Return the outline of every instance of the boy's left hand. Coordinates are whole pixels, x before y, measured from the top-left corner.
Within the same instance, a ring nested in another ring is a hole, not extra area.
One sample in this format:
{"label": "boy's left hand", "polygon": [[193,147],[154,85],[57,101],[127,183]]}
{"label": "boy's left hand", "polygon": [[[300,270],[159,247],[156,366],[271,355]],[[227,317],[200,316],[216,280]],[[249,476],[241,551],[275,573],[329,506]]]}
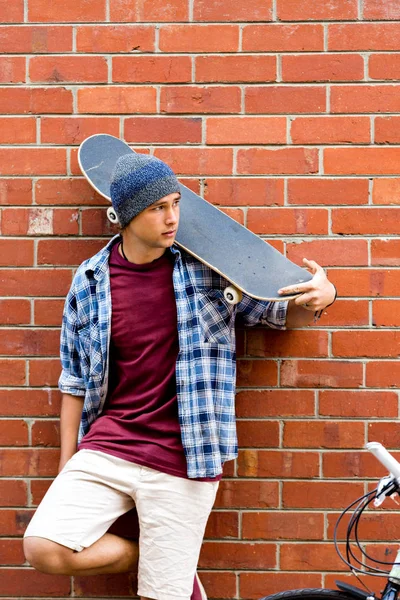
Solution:
{"label": "boy's left hand", "polygon": [[302,292],[297,298],[292,301],[297,305],[301,305],[305,309],[314,312],[322,310],[333,302],[335,298],[336,291],[335,287],[328,279],[323,268],[314,261],[304,258],[303,262],[310,270],[314,277],[307,282],[285,287],[277,291],[281,294],[288,295]]}

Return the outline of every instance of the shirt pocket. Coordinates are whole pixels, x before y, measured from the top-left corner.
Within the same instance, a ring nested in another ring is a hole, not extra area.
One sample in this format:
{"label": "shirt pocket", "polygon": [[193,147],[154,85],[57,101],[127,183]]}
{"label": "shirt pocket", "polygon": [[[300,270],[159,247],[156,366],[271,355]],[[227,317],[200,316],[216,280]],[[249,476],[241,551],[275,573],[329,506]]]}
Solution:
{"label": "shirt pocket", "polygon": [[223,290],[197,289],[197,303],[200,329],[202,341],[207,343],[228,344],[234,343],[234,321],[235,307],[231,305],[225,300]]}

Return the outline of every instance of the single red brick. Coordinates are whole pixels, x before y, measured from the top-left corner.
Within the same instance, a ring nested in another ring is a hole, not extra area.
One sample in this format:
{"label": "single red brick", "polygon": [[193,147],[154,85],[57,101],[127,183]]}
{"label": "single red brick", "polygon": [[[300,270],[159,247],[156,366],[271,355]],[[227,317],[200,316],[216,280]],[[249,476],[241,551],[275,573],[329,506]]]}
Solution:
{"label": "single red brick", "polygon": [[110,5],[110,18],[112,22],[147,22],[176,22],[188,20],[188,4],[186,0],[171,0],[167,3],[162,0],[111,0]]}
{"label": "single red brick", "polygon": [[34,303],[34,319],[35,325],[53,325],[57,326],[61,324],[62,314],[64,303],[63,299],[58,300],[52,299],[36,299]]}
{"label": "single red brick", "polygon": [[276,77],[276,57],[267,55],[251,55],[241,56],[237,54],[224,56],[204,56],[195,58],[195,80],[199,82],[258,82],[275,81]]}
{"label": "single red brick", "polygon": [[247,360],[242,359],[237,362],[237,385],[241,387],[277,386],[277,375],[278,375],[276,362],[272,360]]}
{"label": "single red brick", "polygon": [[299,265],[304,257],[313,259],[322,266],[364,266],[368,264],[368,253],[366,240],[341,240],[328,239],[324,240],[316,240],[293,244],[287,244],[287,257]]}
{"label": "single red brick", "polygon": [[[279,496],[278,482],[262,481],[244,481],[234,479],[232,480],[223,479],[220,484],[215,503],[215,508],[260,508],[269,508],[278,506]],[[218,517],[222,513],[216,513]]]}
{"label": "single red brick", "polygon": [[[400,137],[398,132],[398,128],[400,124],[400,118],[391,116],[389,117],[377,117],[375,120],[375,142],[386,144],[394,143],[396,144],[400,142]],[[394,185],[394,194],[397,190],[396,179],[390,180],[382,179],[384,180],[374,180],[374,188],[378,181],[382,184],[383,183],[390,187]],[[395,199],[392,203],[396,203]]]}
{"label": "single red brick", "polygon": [[365,443],[364,434],[364,424],[360,422],[355,423],[342,421],[341,422],[331,421],[307,421],[304,420],[300,421],[287,421],[284,426],[283,447],[302,448],[357,448],[361,446]]}
{"label": "single red brick", "polygon": [[61,395],[58,390],[46,389],[48,390],[17,389],[19,390],[0,390],[0,412],[1,416],[20,416],[24,417],[39,416],[58,416],[60,411],[60,403]]}
{"label": "single red brick", "polygon": [[0,482],[0,504],[2,507],[9,506],[25,506],[27,503],[27,483],[24,481],[16,479],[2,479]]}
{"label": "single red brick", "polygon": [[279,20],[288,21],[303,21],[347,20],[358,19],[358,9],[357,0],[347,0],[344,2],[341,0],[334,0],[328,3],[310,3],[305,0],[278,0],[277,5],[277,14]]}
{"label": "single red brick", "polygon": [[274,208],[249,208],[247,215],[247,226],[253,233],[274,235],[276,234],[289,235],[302,234],[306,235],[315,234],[328,234],[328,215],[326,209]]}
{"label": "single red brick", "polygon": [[0,510],[0,535],[5,536],[21,536],[24,532],[32,516],[33,512],[32,510],[23,510],[8,509],[4,510]]}
{"label": "single red brick", "polygon": [[346,451],[346,452],[323,453],[323,474],[325,478],[352,478],[359,477],[364,479],[367,477],[377,477],[382,476],[383,467],[374,456],[367,452]]}
{"label": "single red brick", "polygon": [[155,27],[128,24],[120,25],[97,24],[95,25],[85,25],[77,27],[76,40],[77,51],[88,53],[105,53],[128,52],[150,52],[154,51],[155,39]]}
{"label": "single red brick", "polygon": [[399,428],[397,422],[383,422],[377,423],[371,422],[373,423],[368,423],[368,441],[378,441],[383,444],[387,448],[391,448],[396,450],[399,446]]}
{"label": "single red brick", "polygon": [[41,142],[44,143],[70,145],[78,145],[86,138],[99,132],[112,135],[119,137],[119,118],[95,117],[42,117],[41,122]]}
{"label": "single red brick", "polygon": [[[369,313],[369,302],[366,300],[337,300],[334,305],[323,311],[321,325],[326,326],[331,326],[335,327],[346,326],[350,327],[368,325],[370,324]],[[319,323],[317,321],[316,326],[318,327]]]}
{"label": "single red brick", "polygon": [[41,597],[52,596],[69,596],[71,588],[71,578],[68,576],[52,575],[44,574],[32,569],[22,568],[5,568],[0,570],[0,588],[4,595],[15,596],[36,596]]}
{"label": "single red brick", "polygon": [[202,119],[194,117],[183,118],[183,117],[136,117],[132,118],[126,118],[124,122],[124,138],[127,142],[140,143],[160,143],[169,144],[176,143],[180,144],[201,143],[202,139]]}
{"label": "single red brick", "polygon": [[245,88],[245,103],[246,113],[251,113],[255,114],[260,113],[266,114],[271,113],[284,114],[321,113],[326,111],[326,91],[324,87],[320,86],[309,86],[305,87],[284,85],[286,86],[273,86],[263,87],[253,86]]}
{"label": "single red brick", "polygon": [[288,200],[289,204],[312,205],[339,204],[368,204],[369,184],[368,179],[308,179],[294,178],[288,180]]}
{"label": "single red brick", "polygon": [[318,540],[323,537],[324,527],[323,515],[321,514],[302,512],[303,513],[289,512],[282,512],[274,511],[273,513],[259,512],[243,512],[242,519],[242,535],[243,539],[255,539],[278,540],[299,539]]}
{"label": "single red brick", "polygon": [[0,57],[0,83],[20,83],[26,81],[26,59],[23,57],[10,57]]}
{"label": "single red brick", "polygon": [[92,21],[96,22],[105,20],[106,13],[105,0],[77,0],[74,2],[50,3],[46,0],[30,0],[28,8],[28,18],[29,22],[54,22],[58,23],[63,22],[88,22]]}
{"label": "single red brick", "polygon": [[326,332],[317,330],[311,331],[298,330],[294,331],[281,331],[270,329],[254,328],[247,331],[247,355],[259,357],[284,357],[288,356],[307,357],[326,357],[328,353],[328,338]]}
{"label": "single red brick", "polygon": [[[41,358],[39,359],[33,359],[29,360],[29,385],[39,387],[57,386],[57,383],[60,375],[61,367],[59,359],[47,359]],[[40,299],[35,302],[42,302]],[[50,302],[54,302],[51,299]]]}
{"label": "single red brick", "polygon": [[393,361],[369,361],[366,366],[366,385],[370,387],[388,387],[395,388],[400,387],[400,375],[397,368],[397,362]]}
{"label": "single red brick", "polygon": [[58,239],[60,240],[40,240],[38,246],[38,265],[44,265],[48,264],[53,265],[78,265],[86,259],[97,253],[105,244],[104,240],[92,240],[88,239],[84,240],[80,239],[66,240]]}
{"label": "single red brick", "polygon": [[[328,277],[333,278],[335,284],[341,291],[342,295],[351,297],[360,296],[384,297],[386,296],[399,297],[400,293],[400,273],[398,270],[378,269],[362,270],[342,269],[328,272]],[[355,277],[357,274],[357,285],[355,285]]]}
{"label": "single red brick", "polygon": [[112,81],[119,83],[183,83],[190,82],[192,78],[192,63],[190,57],[180,56],[157,56],[117,56],[112,58]]}
{"label": "single red brick", "polygon": [[239,26],[235,25],[183,25],[175,24],[162,26],[161,25],[159,35],[159,47],[162,52],[188,52],[192,53],[207,52],[237,52],[239,45]]}
{"label": "single red brick", "polygon": [[278,422],[262,421],[257,420],[253,421],[244,420],[246,421],[238,421],[237,423],[238,443],[240,448],[262,448],[268,445],[268,447],[279,447],[279,426]]}
{"label": "single red brick", "polygon": [[12,3],[7,0],[0,0],[0,7],[1,21],[5,23],[6,22],[24,22],[24,0],[14,0]]}
{"label": "single red brick", "polygon": [[5,386],[21,386],[25,385],[26,381],[26,365],[25,360],[4,359],[0,359],[0,385]]}
{"label": "single red brick", "polygon": [[394,174],[398,172],[398,163],[400,156],[400,149],[396,148],[343,148],[339,149],[324,149],[324,167],[326,173],[337,174],[369,174],[373,173],[384,174]]}
{"label": "single red brick", "polygon": [[35,421],[32,425],[32,440],[31,445],[34,446],[57,447],[60,445],[60,425],[58,420],[56,421],[42,420],[40,421]]}
{"label": "single red brick", "polygon": [[365,23],[352,23],[330,24],[328,27],[328,50],[358,50],[362,51],[375,50],[393,50],[397,51],[400,43],[400,23]]}
{"label": "single red brick", "polygon": [[31,305],[28,300],[16,299],[0,299],[0,325],[12,325],[29,324],[31,320]]}
{"label": "single red brick", "polygon": [[323,29],[322,25],[306,24],[295,25],[275,24],[255,25],[250,24],[243,27],[243,36],[242,47],[244,52],[263,52],[322,51],[324,48],[323,35]]}
{"label": "single red brick", "polygon": [[[296,573],[292,573],[278,571],[274,572],[266,572],[262,573],[256,572],[242,572],[239,574],[240,588],[240,597],[253,600],[257,600],[262,597],[291,589],[306,588],[319,588],[323,587],[321,574],[307,573],[302,572]],[[336,586],[332,585],[333,589]]]}
{"label": "single red brick", "polygon": [[318,476],[319,466],[319,460],[318,453],[314,452],[291,452],[279,450],[275,451],[261,450],[243,450],[239,451],[238,464],[238,475],[242,477],[280,478],[312,478]]}
{"label": "single red brick", "polygon": [[7,87],[0,90],[0,110],[2,114],[30,114],[53,113],[68,113],[72,112],[72,92],[63,88],[29,88],[25,87],[13,88]]}
{"label": "single red brick", "polygon": [[233,158],[232,149],[225,148],[221,149],[217,148],[184,148],[180,149],[172,148],[160,148],[155,151],[155,156],[166,162],[176,174],[199,175],[220,175],[224,174],[229,175],[232,173],[232,168]]}
{"label": "single red brick", "polygon": [[205,542],[202,547],[199,563],[200,568],[206,568],[221,569],[219,568],[262,570],[276,568],[276,545],[272,543],[260,543],[256,544],[240,542]]}
{"label": "single red brick", "polygon": [[332,334],[332,352],[334,356],[347,357],[383,357],[392,358],[400,354],[400,335],[398,331],[366,331],[357,330],[353,331],[337,331]]}
{"label": "single red brick", "polygon": [[279,149],[251,148],[249,149],[239,149],[237,154],[238,172],[242,174],[307,174],[318,172],[318,150],[314,149],[300,148],[283,148]]}
{"label": "single red brick", "polygon": [[237,0],[234,4],[228,0],[211,0],[196,0],[194,7],[194,21],[272,21],[272,0],[267,0],[261,3],[257,0]]}
{"label": "single red brick", "polygon": [[59,347],[59,331],[43,329],[21,329],[3,329],[4,335],[0,341],[0,354],[12,355],[16,356],[21,355],[39,355],[50,356],[58,355]]}
{"label": "single red brick", "polygon": [[281,385],[292,387],[324,387],[333,388],[337,387],[346,388],[354,388],[361,387],[363,380],[363,371],[361,363],[354,363],[342,361],[332,361],[324,360],[319,363],[319,367],[317,370],[315,361],[307,360],[296,361],[294,360],[286,360],[282,362],[281,373]]}
{"label": "single red brick", "polygon": [[364,19],[389,20],[398,20],[400,17],[400,5],[399,0],[394,0],[389,3],[382,2],[381,0],[364,0],[363,11],[363,15]]}
{"label": "single red brick", "polygon": [[169,86],[161,88],[161,94],[160,107],[161,113],[194,113],[198,114],[207,113],[223,113],[227,114],[240,112],[241,102],[241,91],[239,87],[213,86],[209,87],[189,86]]}
{"label": "single red brick", "polygon": [[94,57],[90,56],[38,56],[30,58],[29,69],[29,74],[32,82],[44,82],[48,83],[71,82],[86,82],[90,83],[107,82],[108,78],[108,67],[105,58],[98,56]]}
{"label": "single red brick", "polygon": [[370,55],[368,63],[368,73],[370,79],[381,80],[398,80],[400,77],[400,61],[398,55],[390,53],[392,54],[386,54]]}
{"label": "single red brick", "polygon": [[19,178],[17,179],[11,178],[13,179],[2,178],[0,181],[0,205],[13,205],[17,204],[22,205],[27,205],[32,203],[32,180]]}
{"label": "single red brick", "polygon": [[291,127],[290,133],[293,144],[327,144],[360,143],[370,143],[371,138],[370,131],[370,119],[367,117],[302,117],[292,120]]}
{"label": "single red brick", "polygon": [[365,390],[353,391],[325,390],[320,392],[319,399],[319,414],[323,416],[352,417],[369,417],[376,418],[395,417],[397,414],[397,393],[393,392],[377,392]]}
{"label": "single red brick", "polygon": [[145,86],[139,87],[125,87],[119,86],[115,87],[107,86],[102,87],[95,87],[83,88],[78,90],[78,113],[84,113],[93,114],[150,113],[156,113],[156,92],[155,88]]}
{"label": "single red brick", "polygon": [[398,327],[400,324],[399,310],[400,306],[400,300],[375,300],[373,303],[373,325],[379,327]]}
{"label": "single red brick", "polygon": [[0,175],[61,175],[66,173],[66,152],[64,149],[28,148],[2,148],[0,151]]}
{"label": "single red brick", "polygon": [[372,85],[350,85],[344,86],[338,85],[331,88],[331,113],[370,113],[399,112],[400,108],[399,85],[383,85],[376,84]]}
{"label": "single red brick", "polygon": [[350,504],[352,501],[363,493],[363,483],[347,482],[324,482],[316,481],[310,482],[296,481],[298,482],[284,481],[283,486],[282,501],[285,508],[309,509],[313,508],[322,509],[342,508]]}
{"label": "single red brick", "polygon": [[274,178],[265,179],[259,178],[213,179],[207,178],[205,182],[204,197],[213,204],[218,205],[246,206],[250,204],[253,206],[273,206],[278,205],[282,206],[284,202],[284,183],[282,179]]}
{"label": "single red brick", "polygon": [[[0,240],[0,266],[4,266],[8,267],[13,266],[32,266],[33,264],[34,251],[33,240],[20,240],[18,244],[18,248],[15,247],[15,240],[11,239]],[[8,271],[5,276],[11,280],[12,280],[16,273]],[[0,289],[3,283],[8,283],[4,281],[0,281]],[[25,287],[29,283],[25,280]],[[27,295],[25,292],[20,295]]]}
{"label": "single red brick", "polygon": [[40,179],[36,180],[35,193],[36,203],[40,205],[56,205],[60,206],[65,205],[102,205],[109,206],[109,202],[99,195],[93,189],[84,178],[74,178]]}
{"label": "single red brick", "polygon": [[[30,25],[29,27],[12,25],[14,26],[0,26],[0,52],[5,53],[25,53],[30,54],[39,53],[68,52],[72,51],[72,32],[73,30],[71,26],[36,26]],[[3,21],[3,10],[1,10],[2,18]]]}
{"label": "single red brick", "polygon": [[371,264],[375,265],[398,266],[400,260],[399,256],[400,240],[396,239],[377,239],[371,241]]}
{"label": "single red brick", "polygon": [[[17,476],[52,476],[56,475],[59,458],[59,454],[58,450],[48,449],[1,449],[0,452],[1,461],[0,466],[0,473],[2,477]],[[4,590],[0,583],[0,589]]]}
{"label": "single red brick", "polygon": [[284,144],[286,140],[286,118],[254,117],[243,117],[213,117],[207,118],[206,125],[206,143],[210,145],[242,144]]}
{"label": "single red brick", "polygon": [[233,598],[236,594],[237,585],[236,584],[236,574],[231,571],[222,572],[224,571],[200,571],[200,577],[201,581],[207,593],[208,597],[213,598],[223,598],[224,594],[228,598]]}
{"label": "single red brick", "polygon": [[332,210],[332,232],[336,234],[346,235],[351,234],[363,235],[367,234],[376,235],[382,234],[391,235],[397,235],[400,233],[399,208],[366,208],[344,208]]}
{"label": "single red brick", "polygon": [[362,56],[357,54],[336,54],[320,54],[288,55],[282,57],[282,81],[295,82],[344,81],[361,81],[364,77],[364,61]]}
{"label": "single red brick", "polygon": [[13,420],[0,420],[0,446],[28,446],[28,430],[26,421],[11,419]]}
{"label": "single red brick", "polygon": [[221,512],[212,512],[208,520],[205,535],[205,539],[238,538],[239,536],[239,516],[238,512],[231,512],[225,511]]}
{"label": "single red brick", "polygon": [[[50,270],[36,269],[20,269],[11,271],[7,270],[0,271],[0,295],[7,296],[60,296],[65,297],[69,289],[72,279],[72,273],[71,269],[54,269]],[[7,249],[8,245],[0,243],[0,258],[2,253],[10,255],[11,250]],[[26,240],[26,241],[33,254],[33,240]],[[19,244],[23,245],[25,240],[21,240]],[[4,242],[12,242],[12,240],[4,240]],[[7,265],[9,267],[9,260]]]}
{"label": "single red brick", "polygon": [[77,210],[67,209],[37,208],[24,209],[26,208],[16,209],[8,208],[3,210],[2,227],[4,235],[32,235],[37,236],[54,234],[58,235],[79,234],[79,225],[78,220],[79,214]]}
{"label": "single red brick", "polygon": [[0,554],[2,557],[2,566],[15,565],[20,565],[24,564],[25,560],[22,544],[21,540],[14,540],[0,539]]}
{"label": "single red brick", "polygon": [[314,394],[310,391],[277,389],[279,390],[263,390],[239,391],[236,397],[236,413],[238,418],[265,417],[277,416],[281,417],[285,416],[308,415],[314,415],[315,411],[314,402]]}
{"label": "single red brick", "polygon": [[281,544],[281,569],[295,571],[299,570],[304,571],[339,571],[347,569],[333,550],[331,543],[307,544],[300,543],[296,544],[288,544]]}
{"label": "single red brick", "polygon": [[6,117],[4,118],[0,118],[0,144],[30,144],[36,142],[36,118],[12,117]]}

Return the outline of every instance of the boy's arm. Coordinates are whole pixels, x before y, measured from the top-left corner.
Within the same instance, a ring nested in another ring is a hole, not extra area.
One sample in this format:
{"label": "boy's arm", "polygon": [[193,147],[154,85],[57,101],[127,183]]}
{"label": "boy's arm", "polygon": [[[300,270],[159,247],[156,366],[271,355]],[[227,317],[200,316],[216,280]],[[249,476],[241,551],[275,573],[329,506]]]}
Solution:
{"label": "boy's arm", "polygon": [[75,453],[77,449],[77,444],[79,428],[83,405],[83,397],[79,396],[75,396],[68,394],[63,394],[62,399],[60,418],[60,427],[61,449],[59,465],[59,473],[66,463]]}

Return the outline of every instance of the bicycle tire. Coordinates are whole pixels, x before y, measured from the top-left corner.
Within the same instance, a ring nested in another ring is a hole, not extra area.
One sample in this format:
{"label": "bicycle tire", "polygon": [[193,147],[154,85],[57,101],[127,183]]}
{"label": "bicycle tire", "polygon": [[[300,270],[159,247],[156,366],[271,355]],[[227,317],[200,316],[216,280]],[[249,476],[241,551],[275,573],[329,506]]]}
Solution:
{"label": "bicycle tire", "polygon": [[354,600],[355,596],[338,590],[318,588],[303,589],[299,589],[289,590],[266,596],[265,596],[259,600]]}

